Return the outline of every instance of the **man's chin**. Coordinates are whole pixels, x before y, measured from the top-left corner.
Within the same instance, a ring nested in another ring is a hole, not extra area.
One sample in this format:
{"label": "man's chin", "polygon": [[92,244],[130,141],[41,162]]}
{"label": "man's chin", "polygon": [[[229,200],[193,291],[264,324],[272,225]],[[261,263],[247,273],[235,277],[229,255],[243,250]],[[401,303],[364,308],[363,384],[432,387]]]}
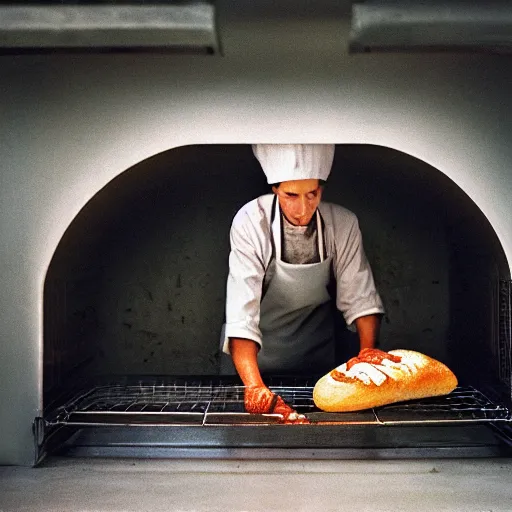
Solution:
{"label": "man's chin", "polygon": [[303,227],[308,225],[311,219],[304,221],[306,220],[296,221],[291,222],[296,226],[301,226]]}
{"label": "man's chin", "polygon": [[285,213],[284,215],[288,222],[295,226],[306,226],[311,222],[312,216],[308,219],[300,219],[300,220],[288,217]]}

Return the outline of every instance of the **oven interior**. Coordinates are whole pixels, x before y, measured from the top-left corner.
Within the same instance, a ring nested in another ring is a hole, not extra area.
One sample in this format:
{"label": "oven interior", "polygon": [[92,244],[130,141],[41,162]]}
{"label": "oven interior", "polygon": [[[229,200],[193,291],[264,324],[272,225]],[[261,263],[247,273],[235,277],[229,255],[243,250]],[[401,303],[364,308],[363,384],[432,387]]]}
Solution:
{"label": "oven interior", "polygon": [[[269,189],[248,145],[197,145],[168,150],[127,170],[95,195],[73,221],[58,246],[46,275],[44,298],[43,416],[34,419],[35,460],[40,463],[48,454],[157,457],[374,458],[433,456],[495,456],[511,454],[511,282],[507,262],[494,230],[480,210],[462,190],[438,170],[410,156],[387,148],[368,145],[339,145],[323,199],[343,205],[358,214],[366,251],[386,308],[380,340],[381,349],[406,348],[423,352],[448,364],[459,378],[459,387],[448,396],[396,404],[356,413],[324,413],[314,407],[311,391],[319,375],[267,375],[268,386],[310,419],[310,425],[281,425],[275,415],[250,415],[243,410],[243,387],[236,376],[219,376],[219,337],[223,319],[230,222],[239,207]],[[339,353],[333,367],[357,352],[357,338],[337,316]]]}

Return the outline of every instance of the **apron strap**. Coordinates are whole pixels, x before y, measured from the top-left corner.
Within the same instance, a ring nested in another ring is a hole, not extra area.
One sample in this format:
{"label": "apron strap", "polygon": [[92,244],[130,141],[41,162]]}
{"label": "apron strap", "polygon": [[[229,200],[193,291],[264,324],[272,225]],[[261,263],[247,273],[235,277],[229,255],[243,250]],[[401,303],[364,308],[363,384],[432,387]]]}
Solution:
{"label": "apron strap", "polygon": [[270,235],[271,245],[272,249],[271,260],[276,257],[276,249],[274,237],[272,228],[274,220],[276,215],[277,203],[277,197],[275,194],[273,200],[272,204],[270,222],[270,231],[271,231]]}
{"label": "apron strap", "polygon": [[316,213],[317,229],[318,249],[320,258],[320,262],[323,262],[325,260],[324,245],[324,241],[323,230],[322,221],[317,207]]}

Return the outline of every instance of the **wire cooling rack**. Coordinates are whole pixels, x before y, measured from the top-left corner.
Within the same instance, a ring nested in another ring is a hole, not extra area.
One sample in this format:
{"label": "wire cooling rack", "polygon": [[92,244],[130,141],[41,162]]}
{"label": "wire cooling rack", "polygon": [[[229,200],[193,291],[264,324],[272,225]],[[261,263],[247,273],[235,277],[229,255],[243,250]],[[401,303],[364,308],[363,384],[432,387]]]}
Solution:
{"label": "wire cooling rack", "polygon": [[[155,380],[148,379],[127,383],[112,383],[81,389],[70,399],[47,416],[48,424],[131,424],[158,423],[202,424],[275,423],[281,419],[278,415],[255,415],[246,413],[244,409],[244,387],[236,384],[227,384],[212,380],[192,379],[188,380],[167,378]],[[305,385],[276,381],[269,386],[272,391],[278,394],[292,407],[309,418],[312,423],[357,423],[396,424],[458,422],[490,422],[510,420],[511,414],[508,408],[491,400],[479,390],[471,387],[458,387],[448,395],[393,404],[369,410],[350,413],[325,413],[316,408],[312,398],[313,384],[306,381]]]}

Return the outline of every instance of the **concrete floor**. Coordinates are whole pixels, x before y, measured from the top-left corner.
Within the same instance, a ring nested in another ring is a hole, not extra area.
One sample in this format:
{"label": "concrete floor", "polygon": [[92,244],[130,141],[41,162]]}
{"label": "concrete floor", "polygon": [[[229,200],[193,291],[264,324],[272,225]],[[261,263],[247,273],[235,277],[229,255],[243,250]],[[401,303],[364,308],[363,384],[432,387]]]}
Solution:
{"label": "concrete floor", "polygon": [[138,511],[222,512],[237,511],[256,512],[265,511],[322,512],[346,510],[367,511],[420,511],[512,512],[512,459],[477,459],[401,461],[268,461],[81,459],[52,458],[39,468],[0,467],[0,512],[15,511],[107,511],[111,512]]}

